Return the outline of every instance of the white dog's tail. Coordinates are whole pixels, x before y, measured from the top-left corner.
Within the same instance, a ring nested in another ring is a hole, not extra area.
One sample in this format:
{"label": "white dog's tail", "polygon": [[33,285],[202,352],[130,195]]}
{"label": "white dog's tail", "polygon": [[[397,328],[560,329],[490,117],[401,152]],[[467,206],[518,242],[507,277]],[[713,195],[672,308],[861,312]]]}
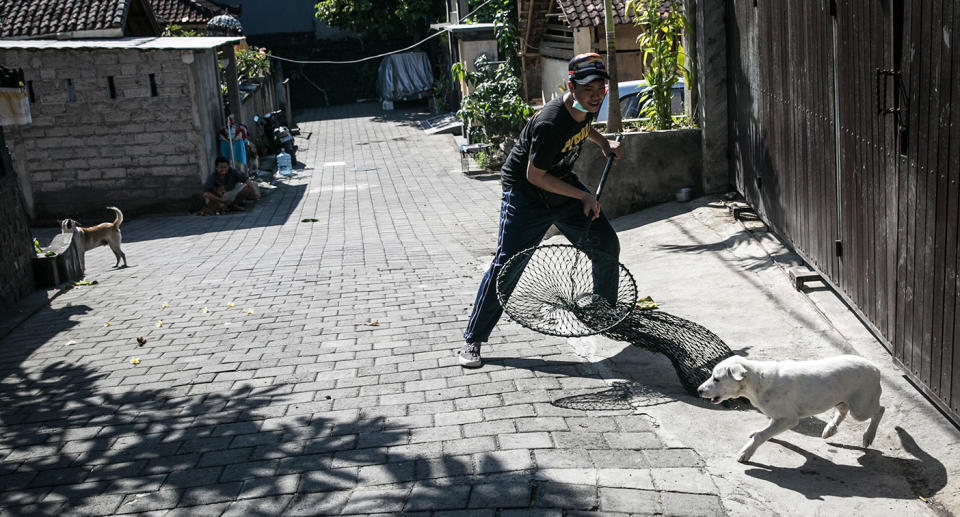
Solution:
{"label": "white dog's tail", "polygon": [[119,228],[120,224],[122,224],[124,216],[120,209],[112,206],[108,206],[107,209],[115,211],[116,215],[115,221],[113,222],[113,226]]}

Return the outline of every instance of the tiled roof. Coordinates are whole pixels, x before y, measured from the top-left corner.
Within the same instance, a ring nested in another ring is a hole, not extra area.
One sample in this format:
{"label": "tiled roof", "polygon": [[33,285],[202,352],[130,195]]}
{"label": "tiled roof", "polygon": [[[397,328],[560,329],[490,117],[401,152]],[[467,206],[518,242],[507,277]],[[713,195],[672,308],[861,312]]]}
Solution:
{"label": "tiled roof", "polygon": [[215,16],[226,13],[229,9],[207,0],[149,0],[159,24],[204,24]]}
{"label": "tiled roof", "polygon": [[[604,0],[557,0],[571,28],[603,26],[604,22]],[[615,13],[615,24],[622,24],[630,23],[631,19],[625,14],[625,6],[626,0],[612,0],[612,6]]]}
{"label": "tiled roof", "polygon": [[0,0],[0,38],[52,37],[59,33],[116,29],[122,31],[125,27],[131,0]]}

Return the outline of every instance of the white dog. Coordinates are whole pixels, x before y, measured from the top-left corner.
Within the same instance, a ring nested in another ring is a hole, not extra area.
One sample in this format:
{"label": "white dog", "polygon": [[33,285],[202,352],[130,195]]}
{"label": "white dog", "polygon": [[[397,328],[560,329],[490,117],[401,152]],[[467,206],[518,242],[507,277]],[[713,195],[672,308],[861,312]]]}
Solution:
{"label": "white dog", "polygon": [[826,359],[809,361],[754,361],[737,356],[729,357],[715,366],[711,377],[698,388],[699,395],[715,404],[727,399],[745,397],[771,420],[766,427],[751,434],[751,438],[739,452],[738,462],[746,462],[762,443],[774,436],[797,425],[801,418],[816,415],[834,407],[837,413],[821,435],[825,439],[835,434],[839,425],[848,413],[856,420],[872,420],[863,436],[863,447],[870,447],[885,408],[878,403],[881,393],[880,372],[874,364],[858,356],[845,355]]}

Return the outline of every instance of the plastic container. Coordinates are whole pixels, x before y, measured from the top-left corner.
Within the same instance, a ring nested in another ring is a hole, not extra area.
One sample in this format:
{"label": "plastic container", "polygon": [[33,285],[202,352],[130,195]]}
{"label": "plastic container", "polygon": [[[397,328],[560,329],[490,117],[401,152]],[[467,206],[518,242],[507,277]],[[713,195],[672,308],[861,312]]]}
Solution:
{"label": "plastic container", "polygon": [[291,156],[285,152],[281,149],[276,158],[277,163],[278,173],[283,176],[290,176],[295,175],[293,171],[292,166]]}

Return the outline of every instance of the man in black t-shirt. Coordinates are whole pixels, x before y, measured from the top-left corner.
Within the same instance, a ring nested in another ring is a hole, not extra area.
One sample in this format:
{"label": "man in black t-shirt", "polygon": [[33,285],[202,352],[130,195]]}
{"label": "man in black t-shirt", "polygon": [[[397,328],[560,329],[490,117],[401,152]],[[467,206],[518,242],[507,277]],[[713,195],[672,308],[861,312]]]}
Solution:
{"label": "man in black t-shirt", "polygon": [[584,140],[589,139],[601,148],[604,155],[620,156],[619,143],[606,139],[590,125],[604,98],[608,76],[602,58],[596,54],[582,54],[573,58],[568,64],[568,91],[547,103],[525,126],[501,170],[503,190],[497,251],[492,262],[483,278],[464,334],[465,344],[458,354],[459,362],[465,369],[483,366],[479,351],[503,312],[495,292],[496,278],[505,262],[516,253],[539,244],[551,225],[555,225],[571,242],[576,242],[586,229],[591,219],[590,235],[593,245],[613,257],[619,257],[619,243],[616,233],[600,209],[599,203],[572,171]]}

